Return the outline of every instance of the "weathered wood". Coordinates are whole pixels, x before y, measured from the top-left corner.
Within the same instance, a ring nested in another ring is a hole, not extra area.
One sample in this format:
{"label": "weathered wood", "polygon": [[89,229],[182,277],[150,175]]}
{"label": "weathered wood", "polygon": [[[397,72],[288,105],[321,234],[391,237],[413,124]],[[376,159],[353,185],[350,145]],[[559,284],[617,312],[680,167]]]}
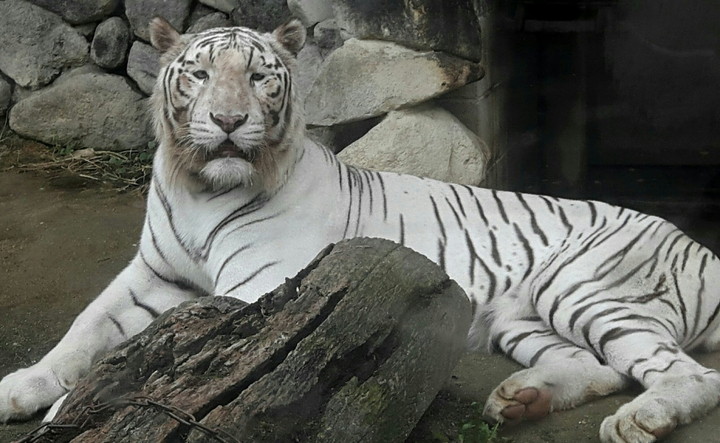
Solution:
{"label": "weathered wood", "polygon": [[427,258],[389,241],[373,239],[354,239],[326,248],[305,270],[253,304],[245,305],[233,299],[214,297],[181,306],[162,315],[148,329],[99,362],[70,395],[53,424],[76,424],[78,428],[58,429],[49,440],[83,442],[148,441],[319,441],[336,442],[403,441],[448,377],[464,348],[471,317],[471,307],[463,291]]}

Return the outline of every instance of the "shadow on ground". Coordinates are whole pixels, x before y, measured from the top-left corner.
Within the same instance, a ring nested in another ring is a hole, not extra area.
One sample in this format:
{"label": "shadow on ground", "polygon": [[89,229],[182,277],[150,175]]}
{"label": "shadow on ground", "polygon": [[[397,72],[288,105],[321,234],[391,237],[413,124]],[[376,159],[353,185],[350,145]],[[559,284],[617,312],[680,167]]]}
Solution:
{"label": "shadow on ground", "polygon": [[[143,218],[144,202],[140,196],[96,190],[69,190],[49,187],[47,180],[27,174],[1,172],[0,177],[0,333],[0,377],[18,368],[33,364],[56,343],[75,317],[134,256]],[[470,353],[463,358],[451,379],[424,416],[409,441],[433,442],[436,436],[444,435],[452,442],[462,424],[472,419],[477,407],[472,406],[473,402],[482,403],[495,385],[519,367],[501,356]],[[596,442],[600,421],[638,392],[626,392],[596,401],[571,411],[556,413],[541,421],[503,429],[500,434],[514,442]],[[720,409],[690,426],[679,429],[665,441],[675,443],[719,441]],[[39,425],[39,417],[29,423],[0,425],[0,442],[16,440]],[[698,356],[704,364],[720,369],[720,354]]]}

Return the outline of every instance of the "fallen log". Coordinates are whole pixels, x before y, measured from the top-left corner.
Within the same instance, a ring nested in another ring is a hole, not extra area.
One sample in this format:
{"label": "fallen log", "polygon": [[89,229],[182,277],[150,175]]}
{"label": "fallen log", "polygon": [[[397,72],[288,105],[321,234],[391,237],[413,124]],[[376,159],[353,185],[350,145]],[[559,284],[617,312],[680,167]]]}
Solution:
{"label": "fallen log", "polygon": [[395,243],[376,239],[355,239],[327,247],[305,270],[256,302],[248,305],[226,297],[212,297],[184,304],[160,316],[146,330],[94,365],[90,374],[81,380],[54,420],[34,441],[113,442],[122,441],[259,442],[263,441],[342,442],[403,441],[447,379],[464,349],[471,316],[470,304],[462,289],[428,259]]}

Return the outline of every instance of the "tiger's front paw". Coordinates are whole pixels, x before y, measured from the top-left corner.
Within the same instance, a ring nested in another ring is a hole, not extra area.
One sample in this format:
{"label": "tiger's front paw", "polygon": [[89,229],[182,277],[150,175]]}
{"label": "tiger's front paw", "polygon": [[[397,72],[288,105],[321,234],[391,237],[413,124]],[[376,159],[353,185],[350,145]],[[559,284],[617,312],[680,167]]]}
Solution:
{"label": "tiger's front paw", "polygon": [[4,377],[0,382],[0,423],[16,420],[26,420],[30,418],[38,411],[49,406],[68,391],[61,384],[51,369],[38,365],[29,368],[21,369]]}
{"label": "tiger's front paw", "polygon": [[490,395],[484,407],[484,415],[498,422],[516,423],[524,419],[539,419],[549,414],[552,410],[553,393],[550,386],[537,380],[532,380],[532,369],[517,372],[500,384]]}

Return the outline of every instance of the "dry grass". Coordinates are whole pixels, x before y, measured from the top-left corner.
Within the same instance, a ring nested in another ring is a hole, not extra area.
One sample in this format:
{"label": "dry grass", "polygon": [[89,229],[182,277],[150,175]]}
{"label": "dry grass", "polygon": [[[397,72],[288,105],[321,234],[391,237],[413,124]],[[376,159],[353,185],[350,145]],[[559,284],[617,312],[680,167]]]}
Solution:
{"label": "dry grass", "polygon": [[152,150],[142,151],[135,150],[121,151],[109,151],[86,149],[69,152],[63,150],[51,153],[51,158],[47,161],[30,163],[18,165],[17,169],[21,171],[41,171],[51,174],[56,173],[69,174],[78,178],[110,185],[120,191],[138,190],[144,192],[149,184],[151,175]]}
{"label": "dry grass", "polygon": [[150,182],[154,149],[154,143],[149,145],[146,149],[118,151],[86,149],[76,149],[70,146],[59,146],[49,147],[40,143],[18,137],[5,127],[0,128],[0,170],[11,170],[40,173],[46,176],[51,182],[56,181],[60,187],[71,187],[86,186],[93,183],[105,185],[121,192],[134,191],[145,193]]}

